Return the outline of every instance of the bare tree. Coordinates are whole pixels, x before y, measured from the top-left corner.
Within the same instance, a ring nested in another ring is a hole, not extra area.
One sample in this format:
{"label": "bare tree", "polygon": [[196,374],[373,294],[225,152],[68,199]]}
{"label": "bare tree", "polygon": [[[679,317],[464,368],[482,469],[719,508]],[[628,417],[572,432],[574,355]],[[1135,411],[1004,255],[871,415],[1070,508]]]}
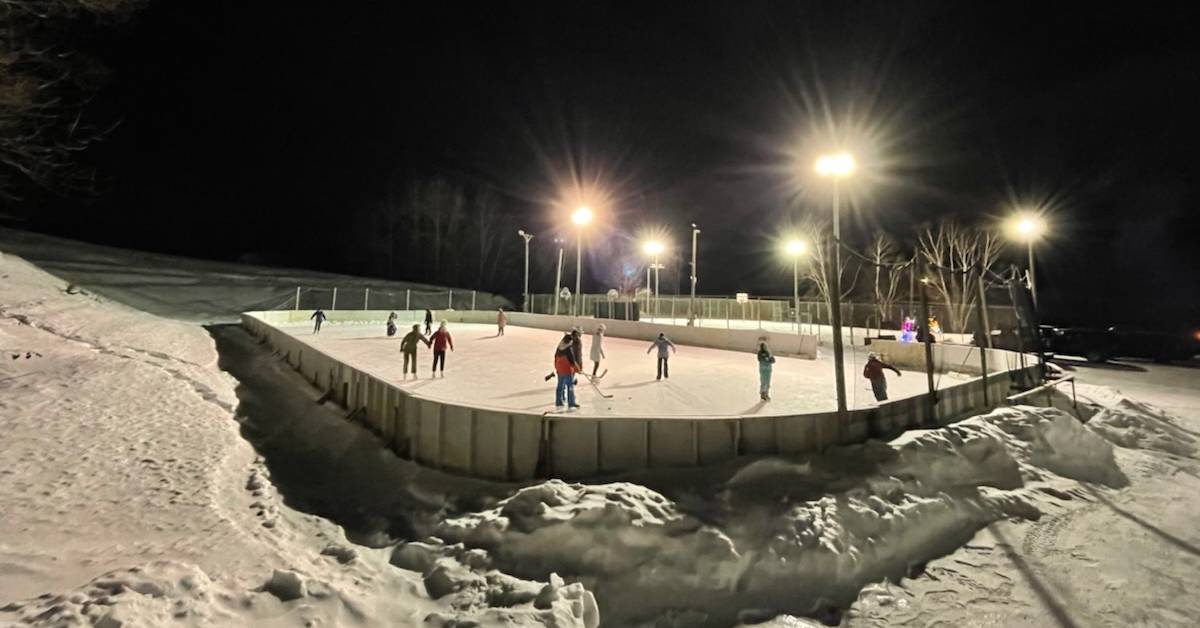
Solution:
{"label": "bare tree", "polygon": [[977,299],[977,290],[972,289],[975,273],[989,271],[1001,252],[997,236],[993,231],[961,225],[956,219],[941,221],[936,228],[927,225],[919,234],[918,252],[929,265],[927,276],[930,284],[943,302],[951,329],[958,332],[964,331]]}
{"label": "bare tree", "polygon": [[103,24],[127,19],[144,5],[144,0],[0,0],[0,199],[17,201],[30,186],[59,194],[92,193],[97,186],[94,171],[80,166],[76,158],[79,153],[106,136],[114,125],[92,123],[86,114],[87,106],[107,79],[108,71],[96,59],[72,48],[70,41],[72,30],[96,30]]}
{"label": "bare tree", "polygon": [[[832,308],[831,291],[829,281],[833,264],[833,260],[830,254],[832,235],[827,223],[819,221],[810,221],[802,231],[808,234],[809,248],[808,258],[810,262],[805,270],[804,277],[812,281],[824,303],[828,314],[832,317]],[[862,270],[862,265],[857,258],[843,254],[840,260],[839,277],[841,292],[840,299],[844,300],[853,294]]]}
{"label": "bare tree", "polygon": [[880,323],[887,319],[898,297],[901,281],[904,275],[903,269],[895,267],[907,261],[899,255],[899,248],[894,239],[883,231],[876,233],[868,250],[867,256],[874,265],[874,299],[879,316]]}

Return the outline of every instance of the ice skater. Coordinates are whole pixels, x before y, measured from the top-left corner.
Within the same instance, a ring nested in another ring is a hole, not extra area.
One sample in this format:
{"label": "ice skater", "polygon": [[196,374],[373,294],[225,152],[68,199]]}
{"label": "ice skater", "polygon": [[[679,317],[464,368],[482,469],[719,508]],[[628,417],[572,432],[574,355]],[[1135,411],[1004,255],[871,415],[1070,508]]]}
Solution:
{"label": "ice skater", "polygon": [[562,410],[565,402],[572,410],[582,407],[576,402],[575,385],[576,374],[582,372],[580,366],[575,357],[576,356],[574,348],[575,335],[573,332],[565,335],[556,348],[554,356],[554,371],[557,376],[557,382],[555,396],[555,406],[557,410]]}
{"label": "ice skater", "polygon": [[873,352],[868,354],[868,358],[863,370],[863,377],[870,381],[873,393],[877,402],[881,402],[888,399],[887,392],[887,382],[883,371],[886,369],[892,370],[898,377],[902,375],[900,371],[892,365],[882,362],[876,354]]}
{"label": "ice skater", "polygon": [[318,308],[309,318],[314,321],[314,325],[313,334],[318,334],[321,329],[322,323],[328,318],[322,309]]}
{"label": "ice skater", "polygon": [[420,324],[412,324],[412,330],[404,336],[401,342],[401,351],[403,355],[403,371],[406,378],[411,364],[411,371],[415,378],[417,375],[417,362],[416,355],[419,342],[424,342],[427,348],[431,344],[430,340],[420,333]]}
{"label": "ice skater", "polygon": [[502,307],[499,307],[497,315],[497,336],[504,336],[505,332],[505,327],[508,321],[507,317]]}
{"label": "ice skater", "polygon": [[583,370],[583,358],[582,327],[578,326],[574,326],[571,332],[573,361],[581,373]]}
{"label": "ice skater", "polygon": [[596,377],[602,360],[606,357],[603,348],[603,340],[607,325],[601,324],[594,331],[590,348],[590,358],[593,362],[592,378]]}
{"label": "ice skater", "polygon": [[428,309],[426,309],[425,312],[424,322],[425,326],[425,334],[430,335],[432,328],[433,317],[432,312]]}
{"label": "ice skater", "polygon": [[760,338],[757,353],[760,381],[760,399],[764,401],[770,401],[770,397],[769,393],[773,369],[773,365],[776,361],[768,346],[766,338]]}
{"label": "ice skater", "polygon": [[433,361],[432,372],[435,373],[441,372],[444,377],[444,371],[446,352],[447,346],[450,351],[454,351],[452,338],[447,328],[447,321],[442,321],[439,326],[438,330],[429,337],[433,347]]}
{"label": "ice skater", "polygon": [[661,331],[646,352],[648,354],[657,348],[657,375],[656,380],[660,380],[665,377],[669,379],[668,359],[671,353],[676,351],[676,346]]}
{"label": "ice skater", "polygon": [[396,321],[398,320],[398,316],[395,312],[391,312],[388,317],[386,325],[386,335],[389,337],[393,337],[397,332],[397,328]]}

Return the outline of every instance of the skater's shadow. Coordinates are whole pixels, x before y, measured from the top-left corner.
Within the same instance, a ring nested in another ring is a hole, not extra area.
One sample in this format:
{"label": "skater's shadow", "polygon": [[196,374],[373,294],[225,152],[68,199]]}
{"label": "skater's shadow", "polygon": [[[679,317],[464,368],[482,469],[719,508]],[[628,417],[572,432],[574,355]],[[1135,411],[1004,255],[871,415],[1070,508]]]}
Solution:
{"label": "skater's shadow", "polygon": [[479,337],[475,338],[475,340],[486,340],[495,339],[501,337],[499,334],[496,335]]}
{"label": "skater's shadow", "polygon": [[756,414],[768,403],[764,400],[765,401],[760,401],[752,406],[738,413],[740,415]]}
{"label": "skater's shadow", "polygon": [[547,387],[529,390],[510,393],[505,395],[494,397],[494,399],[511,399],[525,397],[531,395],[544,394],[551,388]]}
{"label": "skater's shadow", "polygon": [[610,390],[623,389],[637,388],[655,384],[657,380],[648,380],[643,382],[630,384],[617,385],[605,387]]}

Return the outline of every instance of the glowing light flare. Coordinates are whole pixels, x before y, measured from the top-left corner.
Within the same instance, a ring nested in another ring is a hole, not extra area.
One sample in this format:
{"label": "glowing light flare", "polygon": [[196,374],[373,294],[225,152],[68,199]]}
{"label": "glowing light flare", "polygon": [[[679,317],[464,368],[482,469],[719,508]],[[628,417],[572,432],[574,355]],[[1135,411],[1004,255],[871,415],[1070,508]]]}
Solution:
{"label": "glowing light flare", "polygon": [[1009,227],[1009,232],[1013,238],[1024,241],[1031,241],[1039,238],[1046,232],[1046,226],[1042,218],[1038,214],[1025,212],[1016,215],[1010,220]]}
{"label": "glowing light flare", "polygon": [[574,211],[571,216],[572,222],[581,228],[591,223],[594,217],[592,210],[586,206],[581,206]]}
{"label": "glowing light flare", "polygon": [[789,255],[796,256],[804,255],[807,251],[807,243],[802,240],[797,239],[793,239],[786,244],[785,249]]}
{"label": "glowing light flare", "polygon": [[857,167],[854,157],[848,153],[843,152],[837,154],[820,156],[816,162],[815,167],[815,171],[822,176],[831,176],[837,178],[845,177],[853,173]]}
{"label": "glowing light flare", "polygon": [[643,250],[647,255],[656,256],[662,253],[665,249],[665,245],[658,241],[652,240],[644,243],[643,246]]}

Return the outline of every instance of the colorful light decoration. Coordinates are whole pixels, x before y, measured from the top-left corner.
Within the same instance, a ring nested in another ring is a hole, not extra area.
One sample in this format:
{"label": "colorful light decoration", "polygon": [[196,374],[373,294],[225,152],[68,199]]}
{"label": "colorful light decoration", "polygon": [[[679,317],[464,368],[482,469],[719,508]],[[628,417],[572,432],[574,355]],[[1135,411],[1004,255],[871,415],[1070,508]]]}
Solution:
{"label": "colorful light decoration", "polygon": [[915,341],[915,320],[910,316],[906,316],[902,324],[902,326],[900,338],[901,342],[910,343]]}

